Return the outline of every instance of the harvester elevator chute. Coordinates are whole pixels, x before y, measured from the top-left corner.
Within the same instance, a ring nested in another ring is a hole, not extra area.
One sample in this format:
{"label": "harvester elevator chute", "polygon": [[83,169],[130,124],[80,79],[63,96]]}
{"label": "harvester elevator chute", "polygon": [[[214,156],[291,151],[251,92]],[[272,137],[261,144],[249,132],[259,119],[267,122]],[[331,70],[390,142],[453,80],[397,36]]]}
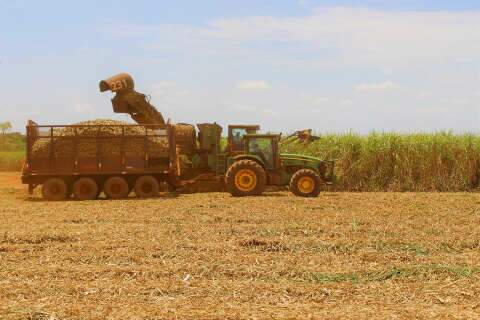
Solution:
{"label": "harvester elevator chute", "polygon": [[[105,80],[100,81],[99,86],[101,92],[110,91],[114,92],[116,96],[111,100],[114,113],[120,113],[129,114],[134,121],[141,125],[158,125],[162,127],[166,125],[163,115],[150,103],[150,99],[144,94],[135,91],[133,78],[128,73],[121,73]],[[177,147],[180,154],[193,154],[197,148],[195,127],[189,124],[175,124],[175,134]]]}

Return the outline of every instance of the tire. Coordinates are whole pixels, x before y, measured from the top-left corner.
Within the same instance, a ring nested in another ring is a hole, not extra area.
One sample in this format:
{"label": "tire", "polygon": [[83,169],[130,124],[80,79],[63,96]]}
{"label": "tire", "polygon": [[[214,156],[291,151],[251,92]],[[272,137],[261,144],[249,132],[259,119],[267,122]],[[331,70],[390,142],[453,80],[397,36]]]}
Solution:
{"label": "tire", "polygon": [[112,177],[108,178],[104,184],[103,190],[105,194],[108,199],[122,199],[127,197],[130,191],[130,190],[129,186],[127,182],[124,178],[116,176],[117,177]]}
{"label": "tire", "polygon": [[51,178],[43,183],[42,188],[42,195],[44,199],[51,201],[58,201],[65,200],[69,196],[68,192],[69,188],[67,184],[63,179],[59,178]]}
{"label": "tire", "polygon": [[316,197],[320,194],[322,181],[320,175],[316,171],[309,169],[301,169],[296,172],[292,177],[290,181],[290,190],[294,195],[304,197]]}
{"label": "tire", "polygon": [[225,181],[227,189],[233,196],[250,196],[259,195],[263,193],[265,189],[267,180],[265,171],[258,163],[252,160],[239,160],[231,165],[226,174]]}
{"label": "tire", "polygon": [[142,176],[136,180],[134,188],[135,193],[137,197],[142,198],[147,198],[156,197],[159,195],[160,187],[158,181],[153,176],[145,175],[147,176]]}
{"label": "tire", "polygon": [[97,198],[99,194],[99,188],[96,182],[96,181],[91,178],[85,177],[78,179],[73,185],[73,194],[76,200],[92,200],[97,199]]}

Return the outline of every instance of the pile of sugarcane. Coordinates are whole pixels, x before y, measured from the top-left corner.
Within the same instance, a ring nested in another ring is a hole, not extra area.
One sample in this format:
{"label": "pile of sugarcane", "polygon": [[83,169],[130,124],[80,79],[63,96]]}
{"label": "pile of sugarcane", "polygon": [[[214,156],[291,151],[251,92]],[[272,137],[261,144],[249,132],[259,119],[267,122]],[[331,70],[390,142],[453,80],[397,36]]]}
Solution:
{"label": "pile of sugarcane", "polygon": [[[129,123],[113,120],[99,119],[81,122],[59,129],[54,129],[53,138],[47,137],[41,137],[33,144],[31,156],[34,158],[46,158],[52,153],[55,158],[67,158],[75,156],[76,149],[79,157],[96,157],[99,152],[103,156],[117,156],[121,154],[122,147],[126,155],[134,156],[144,154],[146,147],[152,156],[160,157],[168,154],[168,142],[167,137],[155,137],[153,131],[142,126],[128,126]],[[123,147],[122,146],[122,132],[125,137]],[[148,137],[145,142],[145,130],[147,130]],[[76,136],[80,138],[69,138]]]}

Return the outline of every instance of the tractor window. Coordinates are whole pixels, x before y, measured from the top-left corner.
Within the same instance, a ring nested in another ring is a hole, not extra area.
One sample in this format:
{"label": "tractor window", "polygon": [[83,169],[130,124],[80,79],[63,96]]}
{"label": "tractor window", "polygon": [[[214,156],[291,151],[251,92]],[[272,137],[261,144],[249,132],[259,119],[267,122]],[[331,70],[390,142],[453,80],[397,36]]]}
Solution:
{"label": "tractor window", "polygon": [[232,140],[233,150],[238,151],[243,151],[244,145],[243,138],[247,133],[247,129],[243,128],[234,128],[231,130],[232,134]]}
{"label": "tractor window", "polygon": [[259,156],[266,165],[267,168],[274,168],[273,150],[272,139],[268,138],[249,138],[249,153]]}

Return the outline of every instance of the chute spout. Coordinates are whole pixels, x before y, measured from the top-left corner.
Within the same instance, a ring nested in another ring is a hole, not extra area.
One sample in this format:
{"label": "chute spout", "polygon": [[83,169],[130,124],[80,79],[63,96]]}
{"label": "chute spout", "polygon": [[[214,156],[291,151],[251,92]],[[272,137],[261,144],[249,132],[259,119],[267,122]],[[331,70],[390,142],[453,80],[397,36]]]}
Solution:
{"label": "chute spout", "polygon": [[111,100],[114,113],[125,113],[130,115],[135,122],[144,125],[165,125],[166,123],[161,113],[151,104],[147,96],[134,90],[134,83],[133,78],[128,74],[122,73],[101,81],[100,81],[99,86],[100,92],[111,91],[115,93],[115,97]]}

